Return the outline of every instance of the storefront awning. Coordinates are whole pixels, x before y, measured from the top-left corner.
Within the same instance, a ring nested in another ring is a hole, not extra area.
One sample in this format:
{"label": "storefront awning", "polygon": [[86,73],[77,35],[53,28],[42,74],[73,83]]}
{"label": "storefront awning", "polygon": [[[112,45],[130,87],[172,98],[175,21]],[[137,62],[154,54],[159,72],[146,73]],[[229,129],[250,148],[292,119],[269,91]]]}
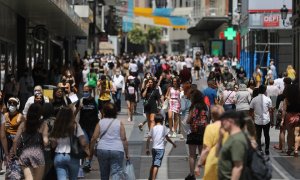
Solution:
{"label": "storefront awning", "polygon": [[36,25],[45,25],[48,30],[53,34],[56,34],[62,36],[87,36],[88,34],[89,23],[85,20],[79,17],[71,7],[65,0],[0,0],[0,4],[1,2],[10,8],[18,14],[19,14],[31,22]]}
{"label": "storefront awning", "polygon": [[224,23],[228,22],[228,17],[203,17],[196,25],[196,26],[189,28],[188,31],[189,34],[195,34],[199,32],[208,31],[213,31],[215,30]]}

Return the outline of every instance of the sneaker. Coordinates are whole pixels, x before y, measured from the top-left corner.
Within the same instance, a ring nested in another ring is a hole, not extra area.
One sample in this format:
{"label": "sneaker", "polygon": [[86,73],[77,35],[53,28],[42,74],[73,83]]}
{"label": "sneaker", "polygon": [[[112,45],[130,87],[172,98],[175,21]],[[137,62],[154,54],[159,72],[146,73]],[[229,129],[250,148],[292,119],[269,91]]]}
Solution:
{"label": "sneaker", "polygon": [[177,135],[174,131],[171,137],[174,138],[178,137],[177,136]]}
{"label": "sneaker", "polygon": [[90,163],[86,161],[83,166],[82,169],[86,172],[90,172],[91,171],[91,167]]}
{"label": "sneaker", "polygon": [[171,138],[173,134],[174,133],[170,131],[168,135],[168,137],[170,137]]}
{"label": "sneaker", "polygon": [[3,170],[0,170],[0,175],[1,175],[5,174],[5,170],[1,169]]}
{"label": "sneaker", "polygon": [[195,176],[194,175],[190,175],[190,173],[186,178],[185,176],[185,180],[196,180]]}
{"label": "sneaker", "polygon": [[131,122],[131,118],[129,116],[128,121],[129,122]]}
{"label": "sneaker", "polygon": [[140,123],[138,126],[139,130],[142,131],[143,131],[143,123]]}

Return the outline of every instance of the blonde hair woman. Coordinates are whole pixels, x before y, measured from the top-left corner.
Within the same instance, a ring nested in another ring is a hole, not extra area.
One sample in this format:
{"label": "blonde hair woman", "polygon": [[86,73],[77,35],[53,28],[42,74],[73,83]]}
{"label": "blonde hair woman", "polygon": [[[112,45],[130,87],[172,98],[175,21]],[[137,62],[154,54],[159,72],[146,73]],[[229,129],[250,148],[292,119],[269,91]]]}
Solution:
{"label": "blonde hair woman", "polygon": [[288,75],[288,77],[292,79],[292,81],[295,80],[296,76],[296,72],[292,66],[293,65],[288,65],[286,71]]}

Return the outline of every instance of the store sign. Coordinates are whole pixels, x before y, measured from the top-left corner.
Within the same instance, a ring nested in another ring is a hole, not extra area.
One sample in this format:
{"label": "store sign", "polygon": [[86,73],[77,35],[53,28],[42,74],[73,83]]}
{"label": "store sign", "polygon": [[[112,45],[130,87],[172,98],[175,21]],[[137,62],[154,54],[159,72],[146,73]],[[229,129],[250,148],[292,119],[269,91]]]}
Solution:
{"label": "store sign", "polygon": [[292,9],[292,0],[284,0],[286,1],[280,0],[249,0],[248,3],[248,12],[251,13],[280,13],[281,6],[282,8],[284,3],[289,10],[290,12]]}
{"label": "store sign", "polygon": [[290,20],[292,14],[290,13],[287,14],[287,18],[284,24],[282,19],[280,13],[256,13],[252,14],[249,14],[248,23],[249,21],[248,25],[249,29],[291,29],[292,27]]}
{"label": "store sign", "polygon": [[263,18],[263,26],[266,27],[279,27],[280,17],[279,15],[265,15]]}

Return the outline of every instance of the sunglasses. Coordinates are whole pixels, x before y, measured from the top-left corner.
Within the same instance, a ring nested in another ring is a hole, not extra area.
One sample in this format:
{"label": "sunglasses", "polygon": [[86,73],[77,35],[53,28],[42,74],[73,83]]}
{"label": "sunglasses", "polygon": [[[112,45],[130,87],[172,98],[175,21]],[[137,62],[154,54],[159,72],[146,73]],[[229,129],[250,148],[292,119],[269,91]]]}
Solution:
{"label": "sunglasses", "polygon": [[13,101],[9,101],[8,104],[11,105],[17,106],[19,104],[17,102]]}

